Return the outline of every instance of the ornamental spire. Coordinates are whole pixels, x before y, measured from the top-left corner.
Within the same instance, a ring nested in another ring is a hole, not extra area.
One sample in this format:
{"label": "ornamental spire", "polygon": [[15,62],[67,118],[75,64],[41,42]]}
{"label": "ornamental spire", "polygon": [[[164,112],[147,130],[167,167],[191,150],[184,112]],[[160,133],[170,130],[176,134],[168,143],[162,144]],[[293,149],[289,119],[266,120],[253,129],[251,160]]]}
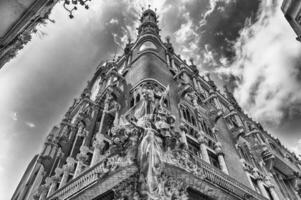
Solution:
{"label": "ornamental spire", "polygon": [[159,35],[159,32],[160,30],[158,26],[158,17],[156,14],[156,8],[155,11],[150,8],[150,4],[148,7],[148,9],[144,10],[143,8],[143,12],[142,15],[140,19],[141,24],[140,25],[137,29],[138,30],[138,34],[139,36],[145,34],[149,34],[147,33]]}

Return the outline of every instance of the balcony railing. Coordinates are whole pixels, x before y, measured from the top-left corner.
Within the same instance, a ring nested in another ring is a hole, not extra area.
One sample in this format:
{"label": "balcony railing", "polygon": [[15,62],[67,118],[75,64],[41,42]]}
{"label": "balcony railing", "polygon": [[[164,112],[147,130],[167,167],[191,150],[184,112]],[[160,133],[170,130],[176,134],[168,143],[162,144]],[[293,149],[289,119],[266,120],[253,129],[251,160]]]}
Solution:
{"label": "balcony railing", "polygon": [[[189,152],[186,153],[189,154],[189,159],[192,163],[196,164],[199,169],[202,170],[203,178],[211,184],[217,185],[222,188],[228,192],[232,193],[234,196],[238,196],[242,198],[251,197],[252,197],[257,200],[269,200],[260,194],[229,176],[218,169],[215,168],[201,159],[197,157]],[[179,166],[179,163],[170,162],[167,160],[168,163],[174,165]],[[176,156],[175,160],[176,160],[181,163],[181,159]],[[193,172],[194,168],[192,166],[191,172]],[[187,158],[182,158],[183,159],[187,162]],[[185,169],[185,170],[190,171],[189,169]],[[177,154],[177,152],[176,152],[173,154]],[[183,153],[179,152],[178,153],[182,154]],[[181,166],[182,168],[185,166]]]}
{"label": "balcony railing", "polygon": [[[277,160],[278,159],[282,164],[282,166],[287,166],[286,168],[290,170],[291,172],[292,175],[293,173],[301,170],[296,166],[297,165],[290,160],[282,155],[272,148],[271,149],[270,147],[271,151]],[[281,168],[280,169],[281,171]]]}
{"label": "balcony railing", "polygon": [[[232,193],[232,195],[242,197],[240,198],[252,197],[257,200],[267,200],[267,199],[248,187],[232,178],[218,169],[215,168],[198,157],[189,152],[184,152],[189,154],[188,159],[184,157],[180,158],[173,156],[176,159],[166,159],[165,162],[172,165],[179,166],[184,169],[190,171],[178,163],[183,162],[191,161],[202,173],[203,179],[210,184],[217,185],[229,193]],[[104,171],[103,162],[99,162],[99,163],[83,172],[77,177],[68,182],[65,186],[57,190],[47,198],[47,200],[60,199],[64,199],[69,198],[74,195],[95,184],[100,180],[101,175],[106,174],[107,171]],[[173,155],[178,154],[183,154],[183,150],[179,151],[174,151]],[[190,172],[193,173],[193,168]],[[107,156],[112,157],[113,155]]]}

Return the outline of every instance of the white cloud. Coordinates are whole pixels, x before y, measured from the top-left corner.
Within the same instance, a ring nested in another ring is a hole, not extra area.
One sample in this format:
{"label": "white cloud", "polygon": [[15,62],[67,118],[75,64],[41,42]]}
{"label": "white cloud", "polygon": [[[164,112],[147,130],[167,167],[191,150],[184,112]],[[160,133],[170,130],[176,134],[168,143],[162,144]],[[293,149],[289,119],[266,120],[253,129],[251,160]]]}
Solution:
{"label": "white cloud", "polygon": [[234,74],[242,80],[234,94],[241,106],[248,111],[256,120],[275,124],[279,124],[283,118],[285,114],[283,110],[296,102],[301,102],[301,88],[298,84],[295,76],[296,70],[293,61],[299,58],[301,53],[301,45],[295,40],[295,36],[290,26],[286,21],[280,8],[280,0],[275,10],[275,2],[263,1],[261,5],[261,13],[258,20],[255,24],[248,26],[241,31],[241,35],[235,44],[236,54],[236,60],[231,68],[217,70],[218,73],[225,73]]}
{"label": "white cloud", "polygon": [[30,122],[25,122],[25,124],[31,128],[37,127],[36,126],[34,123]]}
{"label": "white cloud", "polygon": [[301,137],[297,142],[295,146],[291,148],[292,151],[296,153],[296,155],[300,157],[301,155]]}
{"label": "white cloud", "polygon": [[18,120],[17,113],[15,112],[11,114],[11,118],[15,121],[17,121]]}
{"label": "white cloud", "polygon": [[120,22],[116,19],[112,18],[109,22],[111,24],[118,24]]}

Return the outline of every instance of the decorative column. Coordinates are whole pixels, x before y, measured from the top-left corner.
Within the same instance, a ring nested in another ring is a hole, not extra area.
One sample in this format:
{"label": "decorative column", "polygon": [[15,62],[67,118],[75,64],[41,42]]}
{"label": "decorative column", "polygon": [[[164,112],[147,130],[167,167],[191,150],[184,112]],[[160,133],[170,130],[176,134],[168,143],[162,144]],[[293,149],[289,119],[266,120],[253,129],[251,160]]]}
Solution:
{"label": "decorative column", "polygon": [[94,148],[92,160],[90,166],[92,166],[99,162],[100,160],[101,155],[101,151],[103,148],[105,144],[104,143],[104,136],[102,134],[99,133],[96,135],[96,139],[93,144]]}
{"label": "decorative column", "polygon": [[259,174],[259,170],[256,168],[254,168],[254,176],[257,182],[257,184],[262,195],[267,198],[269,199],[269,196],[264,186],[263,177]]}
{"label": "decorative column", "polygon": [[266,181],[267,186],[269,189],[271,195],[273,199],[274,200],[280,200],[278,196],[278,195],[275,190],[275,186],[271,183],[271,179],[270,177],[274,177],[273,176],[271,173],[269,178],[268,177]]}
{"label": "decorative column", "polygon": [[89,148],[86,146],[81,146],[80,151],[79,155],[78,153],[77,156],[77,160],[78,160],[74,175],[74,177],[76,177],[81,173],[84,166],[84,162],[86,161],[88,157],[87,153],[89,152]]}
{"label": "decorative column", "polygon": [[63,174],[59,187],[60,188],[62,187],[67,183],[70,172],[74,170],[74,165],[75,161],[72,157],[68,157],[66,161],[67,162],[63,167]]}
{"label": "decorative column", "polygon": [[268,195],[266,190],[264,186],[263,180],[260,178],[261,179],[257,179],[257,183],[261,193],[264,197],[269,198],[269,195]]}
{"label": "decorative column", "polygon": [[222,108],[218,99],[217,94],[213,91],[211,91],[210,94],[213,95],[213,99],[216,109],[220,110],[221,112]]}
{"label": "decorative column", "polygon": [[45,184],[40,186],[38,190],[39,190],[39,195],[40,193],[39,200],[45,200],[46,198],[47,193],[49,188],[49,184],[48,186],[47,183]]}
{"label": "decorative column", "polygon": [[205,162],[210,163],[209,155],[208,154],[206,144],[206,139],[204,135],[200,134],[199,133],[198,139],[197,137],[199,144],[200,142],[200,147],[202,158]]}
{"label": "decorative column", "polygon": [[229,107],[230,113],[234,113],[230,115],[234,115],[233,116],[238,124],[239,127],[243,127],[243,123],[241,119],[238,115],[234,107],[232,106],[234,105],[230,105]]}
{"label": "decorative column", "polygon": [[224,158],[224,154],[222,150],[221,145],[218,141],[215,145],[215,151],[218,157],[218,159],[221,169],[225,174],[229,174]]}
{"label": "decorative column", "polygon": [[110,94],[107,94],[105,99],[104,104],[103,112],[99,127],[99,133],[102,133],[105,120],[106,115],[109,108],[110,100],[111,102],[112,98]]}
{"label": "decorative column", "polygon": [[48,192],[47,197],[54,193],[55,192],[57,188],[57,184],[60,180],[60,176],[62,172],[60,168],[57,168],[55,171],[55,175],[51,177],[51,184]]}
{"label": "decorative column", "polygon": [[166,51],[165,56],[166,54],[166,61],[168,66],[171,67],[170,62],[169,55]]}
{"label": "decorative column", "polygon": [[186,140],[187,126],[186,128],[185,124],[181,123],[180,128],[179,126],[180,132],[180,145],[183,149],[187,150],[185,149],[188,149],[187,138]]}
{"label": "decorative column", "polygon": [[[83,128],[85,128],[83,123],[81,121],[78,126],[78,129],[73,143],[70,155],[71,156],[75,157],[76,156],[75,154],[78,150],[76,146],[77,142],[81,137],[85,137],[87,135],[85,129]],[[84,138],[82,142],[80,145],[82,145],[84,142]]]}
{"label": "decorative column", "polygon": [[171,68],[177,72],[178,70],[175,65],[174,58],[174,56],[171,56]]}

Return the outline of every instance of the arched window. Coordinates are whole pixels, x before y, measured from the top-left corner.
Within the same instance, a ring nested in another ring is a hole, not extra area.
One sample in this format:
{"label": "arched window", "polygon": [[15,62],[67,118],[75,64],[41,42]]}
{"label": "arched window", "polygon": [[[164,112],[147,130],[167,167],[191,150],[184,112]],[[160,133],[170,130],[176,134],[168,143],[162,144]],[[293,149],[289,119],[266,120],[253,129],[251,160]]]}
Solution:
{"label": "arched window", "polygon": [[196,126],[196,121],[194,113],[188,108],[185,106],[181,105],[180,110],[181,108],[182,118],[184,118],[185,121],[192,125],[196,127],[197,125]]}
{"label": "arched window", "polygon": [[196,122],[195,114],[186,106],[182,105],[180,105],[180,111],[182,120],[188,127],[188,133],[186,133],[195,138],[197,138],[197,134],[198,130]]}
{"label": "arched window", "polygon": [[212,131],[209,127],[208,123],[203,119],[199,119],[199,123],[202,131],[211,137],[215,139],[215,136]]}
{"label": "arched window", "polygon": [[139,51],[142,51],[148,49],[157,49],[157,48],[152,42],[148,41],[145,42],[140,46]]}
{"label": "arched window", "polygon": [[238,148],[237,146],[239,154],[241,158],[242,158],[246,161],[250,163],[252,163],[252,159],[250,155],[249,149],[247,145],[248,144],[241,144],[243,145],[239,145]]}
{"label": "arched window", "polygon": [[273,150],[281,156],[284,157],[284,155],[283,154],[277,146],[271,142],[269,143],[272,149]]}

